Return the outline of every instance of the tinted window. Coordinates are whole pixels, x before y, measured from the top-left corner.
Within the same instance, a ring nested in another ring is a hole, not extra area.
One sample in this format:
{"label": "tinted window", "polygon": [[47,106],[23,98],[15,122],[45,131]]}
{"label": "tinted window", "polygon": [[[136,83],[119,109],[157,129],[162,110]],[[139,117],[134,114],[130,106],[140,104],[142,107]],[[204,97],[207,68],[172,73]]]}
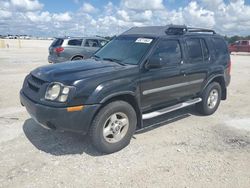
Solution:
{"label": "tinted window", "polygon": [[85,47],[100,47],[98,43],[98,40],[92,39],[86,39],[85,43]]}
{"label": "tinted window", "polygon": [[187,46],[188,56],[190,60],[190,63],[198,63],[204,60],[203,59],[203,58],[201,46],[200,39],[187,39],[186,42]]}
{"label": "tinted window", "polygon": [[182,58],[180,45],[178,41],[176,40],[163,40],[159,42],[152,56],[163,59],[162,60],[162,61],[165,65],[172,64],[180,63],[180,62]]}
{"label": "tinted window", "polygon": [[224,40],[219,38],[214,38],[213,41],[215,51],[217,58],[218,56],[227,55],[228,53],[228,49],[226,44]]}
{"label": "tinted window", "polygon": [[54,47],[61,46],[64,40],[62,39],[56,39],[52,42],[51,46]]}
{"label": "tinted window", "polygon": [[204,39],[201,39],[201,43],[203,54],[204,60],[208,60],[209,58],[209,51],[206,43]]}
{"label": "tinted window", "polygon": [[242,43],[240,44],[244,45],[248,45],[248,41],[242,41]]}
{"label": "tinted window", "polygon": [[68,45],[75,46],[81,46],[82,42],[82,39],[73,39],[68,41]]}

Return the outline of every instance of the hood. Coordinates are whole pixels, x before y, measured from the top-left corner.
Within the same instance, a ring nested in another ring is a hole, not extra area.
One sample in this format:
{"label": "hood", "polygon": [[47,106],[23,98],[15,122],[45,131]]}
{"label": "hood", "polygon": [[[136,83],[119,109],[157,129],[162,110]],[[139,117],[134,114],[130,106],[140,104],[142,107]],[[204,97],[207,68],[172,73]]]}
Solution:
{"label": "hood", "polygon": [[88,60],[84,60],[75,62],[67,62],[56,64],[43,66],[36,69],[31,72],[31,74],[45,81],[49,82],[56,81],[66,83],[70,83],[74,81],[92,77],[99,76],[102,74],[109,73],[114,71],[126,69],[128,67],[132,67],[129,65],[123,66],[118,64],[114,62],[106,61],[100,61],[93,59],[86,59]]}

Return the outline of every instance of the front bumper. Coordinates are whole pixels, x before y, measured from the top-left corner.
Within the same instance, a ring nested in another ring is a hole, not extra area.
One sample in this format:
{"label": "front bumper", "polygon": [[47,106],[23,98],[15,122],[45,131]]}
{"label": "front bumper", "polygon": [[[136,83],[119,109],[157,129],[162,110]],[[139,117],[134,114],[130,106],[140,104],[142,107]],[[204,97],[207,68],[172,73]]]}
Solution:
{"label": "front bumper", "polygon": [[21,92],[20,93],[20,98],[21,104],[25,106],[27,111],[34,120],[39,124],[46,128],[57,130],[63,130],[81,133],[82,134],[86,134],[88,131],[92,121],[96,112],[100,106],[100,104],[94,105],[85,105],[83,109],[79,111],[69,112],[68,113],[67,108],[61,108],[51,107],[43,105],[36,103],[31,100]]}

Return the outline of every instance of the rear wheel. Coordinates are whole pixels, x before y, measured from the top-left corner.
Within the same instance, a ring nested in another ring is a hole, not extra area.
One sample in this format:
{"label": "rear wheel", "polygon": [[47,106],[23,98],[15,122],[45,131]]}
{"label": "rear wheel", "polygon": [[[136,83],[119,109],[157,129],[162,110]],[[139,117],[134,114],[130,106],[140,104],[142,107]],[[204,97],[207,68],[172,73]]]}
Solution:
{"label": "rear wheel", "polygon": [[216,82],[212,82],[212,83],[208,85],[204,92],[202,96],[202,102],[198,103],[197,105],[197,109],[201,114],[206,115],[210,115],[214,113],[217,109],[220,103],[221,99],[221,88],[220,84]]}
{"label": "rear wheel", "polygon": [[82,60],[84,58],[81,56],[76,56],[72,58],[72,61]]}
{"label": "rear wheel", "polygon": [[101,109],[94,119],[91,127],[89,133],[90,138],[95,148],[99,151],[105,153],[112,153],[120,150],[128,145],[135,131],[137,122],[137,118],[136,113],[133,107],[128,103],[124,101],[116,101],[108,104]]}

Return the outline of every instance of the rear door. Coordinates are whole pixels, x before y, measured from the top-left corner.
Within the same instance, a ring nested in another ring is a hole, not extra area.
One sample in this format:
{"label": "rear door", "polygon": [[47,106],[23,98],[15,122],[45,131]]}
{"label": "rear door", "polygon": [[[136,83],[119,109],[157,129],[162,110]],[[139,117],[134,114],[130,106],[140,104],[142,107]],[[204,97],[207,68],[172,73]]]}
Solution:
{"label": "rear door", "polygon": [[151,69],[146,71],[141,74],[141,81],[140,85],[141,93],[141,106],[143,111],[145,111],[164,106],[170,105],[177,102],[181,98],[183,94],[183,89],[180,83],[182,80],[182,76],[180,73],[180,63],[182,60],[182,52],[179,39],[161,39],[152,53],[151,56],[152,57],[156,56],[162,59],[163,66],[160,68]]}
{"label": "rear door", "polygon": [[67,45],[65,45],[64,49],[65,47],[65,49],[63,53],[64,56],[71,60],[74,56],[81,55],[82,57],[82,51],[81,46],[83,41],[84,40],[80,38],[77,38],[73,39],[69,39]]}
{"label": "rear door", "polygon": [[210,54],[208,46],[208,41],[204,38],[194,38],[186,37],[188,38],[184,38],[185,52],[185,58],[184,62],[181,66],[181,73],[183,77],[183,82],[186,83],[184,87],[185,94],[183,99],[193,97],[197,95],[201,90],[203,81],[206,79],[210,69]]}

